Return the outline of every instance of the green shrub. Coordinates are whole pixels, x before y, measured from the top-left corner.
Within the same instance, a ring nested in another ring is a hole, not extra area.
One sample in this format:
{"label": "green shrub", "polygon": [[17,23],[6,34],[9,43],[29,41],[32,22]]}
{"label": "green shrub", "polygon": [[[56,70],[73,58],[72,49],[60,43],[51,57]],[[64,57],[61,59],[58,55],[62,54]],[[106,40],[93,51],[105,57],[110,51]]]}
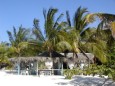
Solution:
{"label": "green shrub", "polygon": [[64,72],[65,77],[66,75],[66,79],[71,79],[73,77],[71,76],[78,75],[82,74],[82,70],[76,69],[71,69],[73,70],[69,69],[65,69]]}

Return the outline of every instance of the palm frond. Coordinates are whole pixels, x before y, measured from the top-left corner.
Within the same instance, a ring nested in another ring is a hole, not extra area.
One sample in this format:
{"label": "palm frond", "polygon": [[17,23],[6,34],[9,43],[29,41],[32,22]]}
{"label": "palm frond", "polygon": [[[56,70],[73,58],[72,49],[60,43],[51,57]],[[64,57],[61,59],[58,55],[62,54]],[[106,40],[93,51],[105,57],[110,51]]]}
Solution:
{"label": "palm frond", "polygon": [[65,30],[69,27],[67,27],[67,22],[60,22],[62,23],[58,23],[56,30],[59,31]]}
{"label": "palm frond", "polygon": [[71,22],[69,12],[70,11],[66,11],[66,17],[68,25],[71,27]]}
{"label": "palm frond", "polygon": [[10,41],[12,46],[17,46],[18,44],[18,43],[26,41],[28,41],[29,37],[28,38],[29,30],[30,29],[23,28],[21,25],[16,32],[16,28],[14,26],[13,29],[13,33],[9,31],[7,31],[8,37],[9,35],[9,39]]}
{"label": "palm frond", "polygon": [[[45,24],[45,33],[47,38],[50,38],[50,34],[53,32],[51,32],[54,28],[54,24],[56,24],[54,21],[54,17],[56,13],[58,10],[56,9],[50,8],[48,11],[48,13],[47,11],[45,15],[47,15],[45,21],[46,19]],[[60,17],[61,17],[61,16],[60,15]]]}
{"label": "palm frond", "polygon": [[[96,20],[96,18],[99,18],[102,21],[100,23],[99,26],[101,26],[101,29],[107,30],[106,29],[110,29],[112,32],[113,33],[114,31],[112,31],[113,29],[111,29],[111,23],[115,21],[115,15],[114,14],[108,14],[108,13],[94,13],[94,14],[90,14],[87,16],[87,20],[88,22],[94,22]],[[113,34],[112,35],[113,35]],[[114,37],[114,36],[113,36]]]}
{"label": "palm frond", "polygon": [[19,50],[24,49],[28,47],[28,42],[20,42],[18,45],[18,47],[21,49]]}
{"label": "palm frond", "polygon": [[53,28],[53,29],[57,29],[58,21],[62,18],[63,14],[60,14],[59,16],[54,23]]}
{"label": "palm frond", "polygon": [[33,24],[34,22],[33,34],[35,35],[36,39],[38,39],[40,41],[45,41],[45,39],[42,32],[41,31],[40,27],[39,26],[39,20],[38,19],[34,19]]}
{"label": "palm frond", "polygon": [[9,31],[7,31],[8,36],[11,43],[15,41],[14,40],[12,33]]}
{"label": "palm frond", "polygon": [[87,9],[85,8],[83,8],[79,7],[75,13],[74,18],[74,25],[75,29],[79,31],[79,32],[83,31],[83,30],[87,25],[86,18],[85,14],[87,13]]}
{"label": "palm frond", "polygon": [[46,23],[46,16],[47,18],[46,14],[46,11],[47,10],[43,9],[43,13],[45,21]]}
{"label": "palm frond", "polygon": [[105,42],[101,40],[97,40],[94,42],[88,42],[81,46],[84,46],[84,49],[86,49],[86,51],[94,54],[96,58],[98,58],[102,63],[106,63],[107,61],[107,56],[106,58],[107,55],[106,54],[107,50],[106,52],[107,47],[106,42]]}
{"label": "palm frond", "polygon": [[57,46],[57,50],[62,51],[68,50],[72,50],[72,49],[71,45],[67,42],[66,41],[62,41],[60,42],[55,46]]}
{"label": "palm frond", "polygon": [[115,39],[115,22],[112,22],[111,25],[111,30],[113,38]]}
{"label": "palm frond", "polygon": [[15,37],[17,36],[17,32],[15,27],[13,27],[14,38]]}

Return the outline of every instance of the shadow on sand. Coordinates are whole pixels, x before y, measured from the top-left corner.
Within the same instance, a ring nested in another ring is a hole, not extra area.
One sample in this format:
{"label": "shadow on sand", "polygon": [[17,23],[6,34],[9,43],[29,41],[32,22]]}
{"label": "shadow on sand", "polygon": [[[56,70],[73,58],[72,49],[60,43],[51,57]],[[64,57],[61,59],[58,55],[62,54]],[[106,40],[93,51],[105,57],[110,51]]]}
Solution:
{"label": "shadow on sand", "polygon": [[66,86],[66,85],[79,86],[115,86],[115,82],[111,81],[113,80],[107,80],[104,84],[104,81],[107,79],[97,77],[85,76],[77,75],[73,77],[70,81],[66,82],[60,82],[55,84],[61,85],[65,85]]}

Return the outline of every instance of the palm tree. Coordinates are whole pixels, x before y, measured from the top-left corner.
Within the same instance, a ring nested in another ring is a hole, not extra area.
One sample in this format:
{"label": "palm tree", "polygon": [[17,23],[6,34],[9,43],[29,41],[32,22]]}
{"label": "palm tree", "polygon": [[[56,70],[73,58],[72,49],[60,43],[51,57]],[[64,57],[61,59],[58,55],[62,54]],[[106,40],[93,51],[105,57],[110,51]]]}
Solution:
{"label": "palm tree", "polygon": [[9,63],[8,58],[8,45],[7,47],[6,43],[1,43],[0,45],[0,70],[2,67],[1,66],[3,66],[3,64],[8,64]]}
{"label": "palm tree", "polygon": [[115,15],[114,14],[102,13],[95,13],[93,14],[89,14],[87,17],[87,21],[91,22],[95,22],[93,21],[97,19],[95,18],[99,18],[100,20],[100,22],[98,26],[97,31],[96,37],[100,38],[98,39],[105,42],[106,42],[106,46],[107,46],[106,50],[106,54],[107,52],[108,54],[112,52],[112,49],[115,43],[114,39],[115,37],[115,22],[114,24],[115,20]]}
{"label": "palm tree", "polygon": [[62,16],[64,14],[60,14],[57,18],[56,21],[54,20],[55,14],[59,11],[57,9],[51,8],[47,11],[45,10],[43,10],[43,13],[45,21],[44,26],[44,30],[45,34],[43,34],[43,33],[39,27],[39,20],[35,19],[34,20],[34,27],[33,32],[35,36],[37,41],[42,44],[42,48],[44,48],[46,50],[50,53],[50,58],[51,56],[52,58],[51,53],[54,49],[56,44],[59,37],[58,32],[60,28],[58,28],[59,26],[59,22],[58,22]]}
{"label": "palm tree", "polygon": [[65,37],[65,41],[63,41],[59,43],[60,47],[64,46],[68,47],[66,46],[71,46],[69,47],[70,49],[68,50],[73,52],[73,57],[74,57],[76,53],[83,52],[83,51],[80,47],[81,39],[81,35],[84,30],[87,30],[87,27],[88,23],[86,22],[87,10],[88,9],[84,8],[79,7],[75,13],[74,17],[73,18],[73,22],[72,24],[69,14],[68,10],[66,13],[67,22],[67,26],[65,32],[66,35],[64,35]]}
{"label": "palm tree", "polygon": [[29,40],[28,35],[29,37],[28,33],[29,35],[29,30],[24,28],[21,27],[23,26],[20,26],[18,32],[14,26],[13,29],[13,33],[9,31],[7,31],[9,38],[9,40],[11,44],[11,49],[9,49],[13,52],[15,52],[16,56],[19,56],[17,57],[22,56],[23,53],[20,52],[25,48],[27,48],[28,44],[28,38]]}
{"label": "palm tree", "polygon": [[[20,29],[17,31],[16,30],[15,26],[13,29],[13,35],[12,32],[8,31],[7,31],[9,38],[9,39],[11,43],[11,45],[9,49],[10,53],[12,53],[15,57],[16,55],[18,59],[21,55],[22,57],[24,52],[25,54],[24,49],[26,49],[28,46],[28,32],[30,31],[26,30],[28,29],[22,28],[22,26],[18,28]],[[18,74],[20,74],[20,59],[18,62]]]}
{"label": "palm tree", "polygon": [[[73,18],[73,27],[72,25],[71,27],[72,23],[70,21],[69,12],[66,12],[67,18],[67,20],[69,27],[73,28],[72,29],[71,31],[70,29],[70,38],[72,37],[72,40],[69,41],[71,41],[70,45],[71,44],[73,48],[73,52],[78,53],[81,51],[80,48],[79,44],[80,44],[81,39],[81,35],[84,29],[88,30],[86,29],[88,28],[86,28],[88,24],[86,21],[87,10],[88,9],[79,7],[75,13],[74,17]],[[71,35],[71,34],[75,34],[73,35]]]}
{"label": "palm tree", "polygon": [[58,43],[58,48],[60,45],[60,49],[64,47],[67,47],[64,49],[68,49],[67,46],[69,46],[69,50],[73,52],[73,56],[74,58],[75,54],[80,52],[84,54],[87,58],[89,62],[89,58],[85,53],[85,52],[89,52],[94,54],[100,61],[105,62],[106,62],[105,51],[104,53],[105,49],[105,43],[104,41],[100,41],[100,40],[96,38],[95,33],[96,35],[97,31],[98,30],[94,29],[88,27],[89,22],[87,20],[87,16],[88,16],[90,15],[86,13],[88,12],[86,8],[83,8],[79,7],[75,13],[74,17],[73,18],[74,22],[73,20],[73,24],[72,25],[70,18],[68,10],[66,13],[67,19],[67,23],[68,25],[66,29],[64,35],[65,39],[66,40]]}
{"label": "palm tree", "polygon": [[100,20],[99,26],[101,26],[101,29],[106,30],[108,30],[108,28],[111,32],[113,37],[115,38],[115,29],[111,27],[114,26],[115,19],[115,15],[114,14],[102,13],[92,13],[94,14],[89,14],[87,17],[87,21],[89,22],[93,22],[97,19],[95,18],[99,18]]}

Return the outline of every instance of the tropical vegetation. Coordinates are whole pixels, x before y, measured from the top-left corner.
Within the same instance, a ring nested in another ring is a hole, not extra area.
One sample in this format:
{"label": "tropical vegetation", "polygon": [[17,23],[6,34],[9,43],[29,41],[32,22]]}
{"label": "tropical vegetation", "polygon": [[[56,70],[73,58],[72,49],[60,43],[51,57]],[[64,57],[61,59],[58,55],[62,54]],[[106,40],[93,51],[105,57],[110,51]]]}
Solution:
{"label": "tropical vegetation", "polygon": [[[4,42],[0,44],[0,66],[4,63],[9,63],[8,59],[12,57],[16,57],[25,56],[25,57],[32,56],[36,56],[40,53],[44,51],[48,51],[50,53],[50,57],[52,57],[51,55],[52,51],[62,52],[66,54],[66,53],[71,52],[73,53],[73,58],[77,58],[77,53],[83,53],[89,61],[89,57],[84,53],[93,53],[96,59],[94,63],[95,67],[89,67],[99,71],[93,72],[90,73],[98,73],[102,70],[99,70],[103,68],[103,74],[108,75],[112,78],[115,79],[115,72],[112,71],[115,69],[115,16],[114,14],[100,13],[89,13],[86,8],[79,7],[76,11],[74,15],[75,16],[70,16],[68,11],[67,11],[63,14],[59,14],[57,17],[58,9],[52,8],[48,9],[50,10],[43,10],[44,22],[44,28],[40,28],[39,21],[39,19],[34,19],[33,22],[33,27],[31,28],[23,28],[25,27],[21,26],[18,28],[13,27],[13,31],[7,31],[7,32],[9,39],[9,43],[4,43]],[[96,21],[97,18],[101,20],[97,27],[96,26],[92,27],[89,25]],[[65,22],[61,20],[64,15],[65,14],[66,18]],[[98,66],[97,60],[102,64]],[[86,73],[88,74],[89,73],[85,72],[86,75]]]}

